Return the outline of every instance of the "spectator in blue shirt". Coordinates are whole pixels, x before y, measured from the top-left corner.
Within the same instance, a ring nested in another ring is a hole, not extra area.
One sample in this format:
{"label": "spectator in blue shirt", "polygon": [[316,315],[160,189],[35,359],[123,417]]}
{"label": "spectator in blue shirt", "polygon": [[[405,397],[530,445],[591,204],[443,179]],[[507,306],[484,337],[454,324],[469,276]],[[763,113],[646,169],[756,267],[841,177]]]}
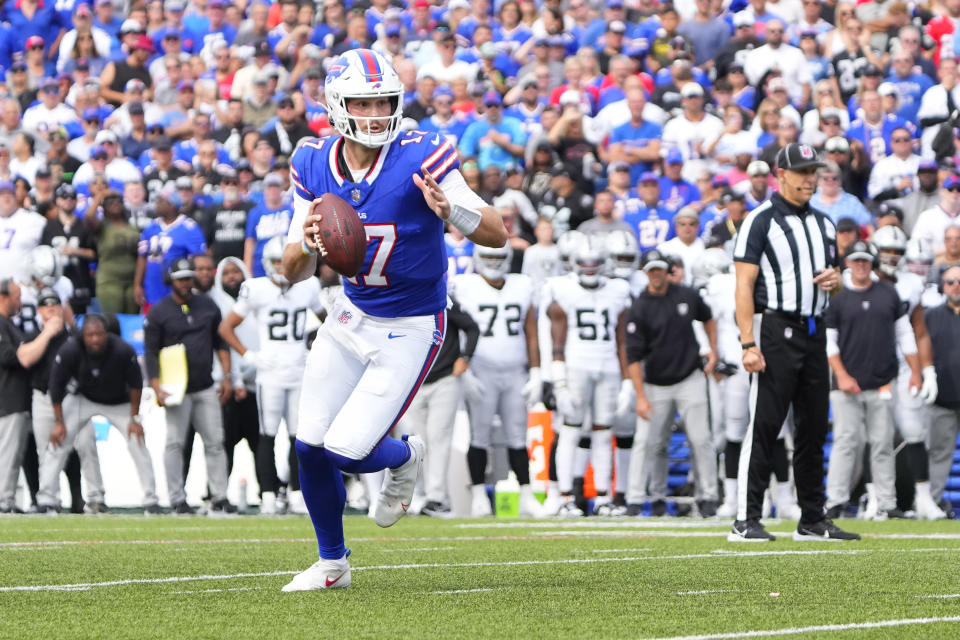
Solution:
{"label": "spectator in blue shirt", "polygon": [[504,117],[502,113],[502,100],[500,94],[494,91],[489,91],[483,96],[484,118],[469,125],[460,140],[461,155],[465,158],[476,157],[481,171],[494,164],[504,170],[523,157],[527,136],[520,121],[513,118]]}
{"label": "spectator in blue shirt", "polygon": [[[44,60],[51,64],[55,61],[57,53],[53,46],[70,25],[64,22],[54,2],[39,0],[12,0],[6,2],[0,10],[0,22],[7,23],[9,29],[3,36],[10,39],[6,44],[11,53],[25,50],[28,38],[38,35],[44,44]],[[32,17],[27,17],[28,11]]]}
{"label": "spectator in blue shirt", "polygon": [[664,164],[664,174],[660,179],[660,197],[667,209],[671,212],[670,217],[683,206],[700,200],[700,191],[695,185],[682,178],[683,164],[683,156],[679,149],[671,149],[666,156]]}
{"label": "spectator in blue shirt", "polygon": [[911,54],[905,50],[900,50],[892,56],[891,74],[886,80],[896,86],[899,94],[899,108],[896,115],[909,122],[917,122],[917,116],[923,94],[934,85],[934,82],[915,67]]}
{"label": "spectator in blue shirt", "polygon": [[817,190],[810,200],[810,206],[826,214],[835,224],[842,218],[849,218],[855,221],[860,227],[868,227],[874,223],[873,217],[859,198],[843,190],[841,182],[842,178],[841,171],[838,164],[831,160],[827,160],[826,165],[819,173]]}
{"label": "spectator in blue shirt", "polygon": [[274,237],[279,236],[286,237],[293,215],[292,207],[283,198],[283,180],[277,173],[270,173],[263,179],[263,202],[251,209],[247,217],[246,236],[244,251],[244,262],[256,278],[266,275],[261,260],[263,249],[267,242]]}
{"label": "spectator in blue shirt", "polygon": [[165,282],[163,275],[171,263],[178,258],[187,258],[204,253],[206,248],[204,235],[199,225],[193,220],[179,214],[174,203],[162,195],[156,202],[157,219],[142,231],[138,247],[138,257],[134,282],[134,293],[137,303],[146,308],[168,295],[171,289]]}
{"label": "spectator in blue shirt", "polygon": [[469,123],[465,121],[452,110],[453,100],[453,92],[449,87],[442,85],[436,88],[433,93],[433,105],[436,110],[435,114],[420,121],[418,125],[419,129],[423,131],[438,132],[456,145],[467,129]]}
{"label": "spectator in blue shirt", "polygon": [[610,160],[626,162],[630,165],[631,182],[636,183],[642,174],[651,170],[660,157],[662,127],[658,124],[643,120],[643,111],[646,104],[646,98],[643,89],[631,89],[625,98],[630,115],[629,121],[613,129],[609,139]]}
{"label": "spectator in blue shirt", "polygon": [[115,14],[114,8],[112,0],[95,0],[95,15],[93,25],[105,31],[115,38],[119,38],[121,27],[124,21],[123,17]]}
{"label": "spectator in blue shirt", "polygon": [[639,182],[639,199],[629,198],[625,204],[623,221],[632,226],[637,234],[638,243],[641,253],[653,248],[674,237],[675,232],[672,220],[674,212],[670,210],[660,198],[661,192],[658,177],[654,172],[647,172],[641,175]]}

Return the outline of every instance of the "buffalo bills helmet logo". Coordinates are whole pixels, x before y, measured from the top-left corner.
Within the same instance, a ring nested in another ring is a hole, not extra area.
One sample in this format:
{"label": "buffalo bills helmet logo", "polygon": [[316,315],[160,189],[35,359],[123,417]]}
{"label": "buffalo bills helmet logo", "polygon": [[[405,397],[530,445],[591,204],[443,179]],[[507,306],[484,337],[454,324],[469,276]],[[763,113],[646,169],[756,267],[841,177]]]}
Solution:
{"label": "buffalo bills helmet logo", "polygon": [[432,337],[435,345],[441,345],[443,341],[443,336],[442,332],[438,330],[434,330]]}

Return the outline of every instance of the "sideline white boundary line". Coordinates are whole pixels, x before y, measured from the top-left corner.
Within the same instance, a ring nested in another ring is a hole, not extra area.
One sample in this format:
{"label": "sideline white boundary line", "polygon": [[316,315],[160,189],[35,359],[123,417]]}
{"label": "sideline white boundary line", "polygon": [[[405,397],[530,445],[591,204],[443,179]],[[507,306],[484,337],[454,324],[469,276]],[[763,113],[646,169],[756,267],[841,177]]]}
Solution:
{"label": "sideline white boundary line", "polygon": [[[442,568],[495,567],[518,566],[568,565],[669,560],[722,559],[745,557],[777,556],[852,555],[876,553],[916,553],[960,551],[956,549],[942,548],[926,549],[824,549],[742,552],[719,550],[709,553],[655,556],[602,557],[493,562],[434,563],[359,566],[351,568],[352,572]],[[101,582],[49,585],[24,585],[0,587],[0,592],[63,591],[85,590],[96,587],[121,586],[139,584],[155,584],[281,576],[298,574],[298,570],[218,575],[180,576],[159,578],[124,579]]]}
{"label": "sideline white boundary line", "polygon": [[666,638],[650,638],[645,640],[719,640],[737,638],[766,637],[772,636],[795,635],[835,631],[870,629],[940,623],[949,623],[960,622],[960,616],[950,616],[948,617],[940,617],[897,619],[872,622],[837,624],[822,625],[766,630],[754,630],[722,633],[698,635],[675,636]]}

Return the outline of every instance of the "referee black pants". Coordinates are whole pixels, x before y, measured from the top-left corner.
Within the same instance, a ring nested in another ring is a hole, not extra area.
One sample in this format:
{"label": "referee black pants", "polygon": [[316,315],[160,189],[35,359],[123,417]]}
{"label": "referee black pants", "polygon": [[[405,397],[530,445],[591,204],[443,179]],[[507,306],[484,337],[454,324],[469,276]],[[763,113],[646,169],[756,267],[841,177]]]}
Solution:
{"label": "referee black pants", "polygon": [[762,511],[763,495],[768,485],[771,472],[772,450],[791,403],[794,409],[795,424],[793,465],[796,490],[803,522],[820,522],[824,514],[823,463],[823,447],[826,439],[829,396],[829,372],[826,351],[825,327],[822,322],[766,313],[756,315],[754,321],[754,336],[767,364],[765,370],[751,376],[750,421],[743,445],[738,476],[738,520],[760,519]]}

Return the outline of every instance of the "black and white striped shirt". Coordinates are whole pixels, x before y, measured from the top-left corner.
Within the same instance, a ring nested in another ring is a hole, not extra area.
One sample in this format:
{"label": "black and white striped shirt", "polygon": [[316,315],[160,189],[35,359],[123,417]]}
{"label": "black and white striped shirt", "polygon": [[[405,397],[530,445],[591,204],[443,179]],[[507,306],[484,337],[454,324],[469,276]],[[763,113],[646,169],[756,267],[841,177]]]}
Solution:
{"label": "black and white striped shirt", "polygon": [[766,309],[808,316],[820,316],[827,307],[829,295],[813,283],[813,278],[825,268],[837,266],[836,227],[826,215],[807,206],[798,208],[786,202],[780,194],[774,194],[770,199],[752,211],[744,221],[739,231],[734,251],[734,260],[759,265],[759,272],[754,288],[754,302],[756,313]]}

